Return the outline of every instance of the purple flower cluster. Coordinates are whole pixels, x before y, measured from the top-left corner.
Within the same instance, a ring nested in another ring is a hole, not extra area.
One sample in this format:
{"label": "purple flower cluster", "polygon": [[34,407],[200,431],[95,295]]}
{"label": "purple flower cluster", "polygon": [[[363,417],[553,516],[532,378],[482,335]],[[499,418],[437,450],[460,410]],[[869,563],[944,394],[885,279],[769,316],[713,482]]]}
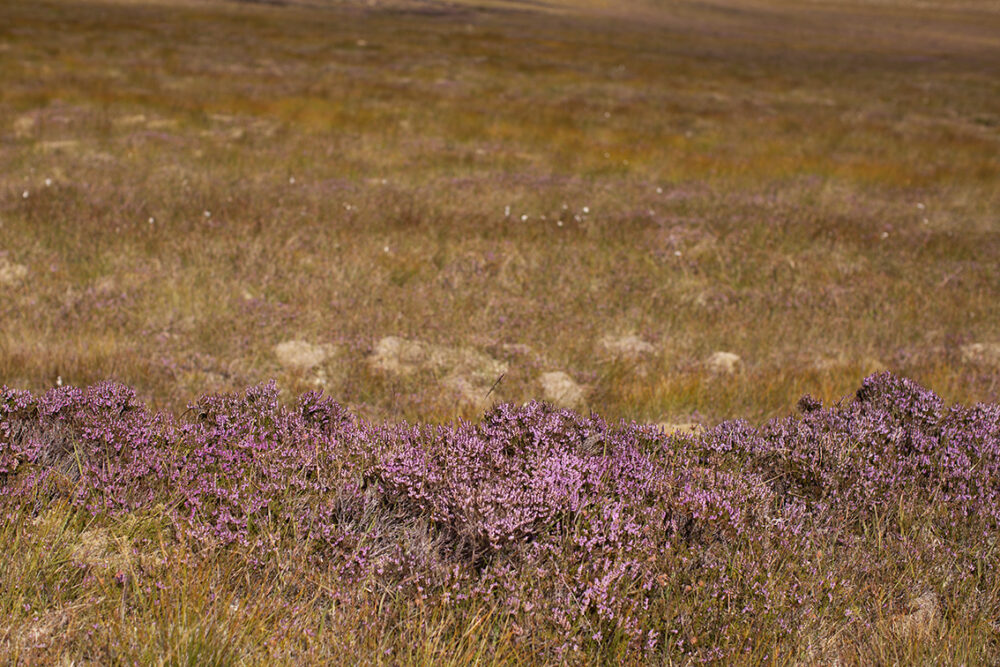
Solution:
{"label": "purple flower cluster", "polygon": [[[169,513],[179,536],[202,549],[239,548],[255,563],[296,553],[352,596],[388,590],[448,605],[483,599],[505,610],[527,637],[546,628],[566,641],[549,649],[561,654],[588,647],[625,646],[630,653],[694,651],[686,633],[695,626],[708,633],[698,648],[703,657],[721,657],[712,644],[733,646],[733,637],[747,636],[748,619],[769,618],[792,633],[799,617],[828,600],[835,581],[801,591],[775,572],[799,566],[822,534],[859,532],[866,521],[906,502],[934,507],[939,531],[956,536],[996,530],[1000,516],[1000,405],[946,408],[938,396],[906,380],[884,373],[867,378],[853,398],[827,408],[808,396],[800,402],[801,415],[772,421],[758,428],[742,421],[725,422],[702,436],[666,436],[655,427],[606,421],[537,403],[496,406],[478,422],[446,426],[372,425],[355,418],[330,399],[310,392],[291,408],[281,407],[274,383],[250,388],[241,394],[204,397],[178,417],[149,413],[126,387],[106,382],[87,389],[57,388],[40,397],[6,388],[0,394],[0,504],[40,509],[55,496],[68,497],[94,514],[119,514],[159,505]],[[701,601],[695,610],[676,603],[693,594]]]}
{"label": "purple flower cluster", "polygon": [[1000,527],[1000,405],[945,406],[939,397],[909,380],[884,373],[867,378],[849,403],[822,410],[812,401],[799,401],[804,415],[772,421],[758,429],[742,421],[725,422],[706,434],[702,443],[714,462],[739,463],[742,470],[764,477],[771,488],[789,503],[804,503],[813,519],[844,524],[856,523],[876,512],[884,513],[905,501],[942,509],[945,521],[941,529],[948,531],[971,518],[986,531]]}
{"label": "purple flower cluster", "polygon": [[37,399],[26,392],[4,388],[0,394],[0,492],[5,497],[22,501],[29,499],[38,507],[49,497],[66,491],[74,501],[96,514],[100,512],[118,513],[140,508],[154,502],[158,490],[155,483],[169,471],[170,420],[163,415],[151,414],[137,402],[134,391],[121,385],[104,383],[84,390],[72,387],[55,388]]}

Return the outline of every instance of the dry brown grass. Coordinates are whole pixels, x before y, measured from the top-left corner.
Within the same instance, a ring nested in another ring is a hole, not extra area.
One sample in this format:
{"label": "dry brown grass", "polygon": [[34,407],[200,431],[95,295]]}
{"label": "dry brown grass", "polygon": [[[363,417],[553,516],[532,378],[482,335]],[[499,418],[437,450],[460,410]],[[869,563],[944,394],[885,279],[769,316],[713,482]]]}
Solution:
{"label": "dry brown grass", "polygon": [[[485,404],[468,398],[485,380],[458,382],[448,369],[432,367],[401,376],[380,370],[367,359],[382,338],[396,335],[442,349],[471,351],[508,368],[487,401],[539,398],[541,374],[563,370],[587,390],[587,405],[610,417],[707,422],[733,416],[760,418],[788,411],[806,390],[828,400],[853,389],[862,375],[885,366],[916,379],[955,401],[997,399],[998,368],[962,357],[962,344],[1000,342],[999,273],[1000,137],[1000,15],[990,3],[650,2],[505,10],[471,5],[382,5],[9,1],[0,6],[0,273],[0,382],[38,390],[58,382],[84,384],[111,377],[135,386],[157,406],[180,407],[202,393],[236,388],[274,376],[289,394],[318,385],[365,416],[440,420],[475,415]],[[280,366],[275,345],[296,339],[331,352],[317,366]],[[601,341],[633,334],[654,346],[654,353],[618,360]],[[721,349],[744,359],[733,375],[712,372],[705,360]]]}

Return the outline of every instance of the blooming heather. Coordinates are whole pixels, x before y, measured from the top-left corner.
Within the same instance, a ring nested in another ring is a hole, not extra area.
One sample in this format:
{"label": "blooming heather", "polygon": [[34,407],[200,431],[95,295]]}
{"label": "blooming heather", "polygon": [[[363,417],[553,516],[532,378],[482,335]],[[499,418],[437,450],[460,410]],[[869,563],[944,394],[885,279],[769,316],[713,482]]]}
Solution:
{"label": "blooming heather", "polygon": [[[655,427],[606,421],[539,403],[495,406],[478,422],[443,426],[365,423],[319,393],[304,394],[294,407],[282,407],[273,382],[236,394],[205,397],[177,417],[149,412],[125,386],[106,382],[86,389],[59,387],[39,396],[5,387],[0,395],[0,504],[40,511],[56,497],[66,497],[94,515],[116,515],[159,506],[168,512],[178,536],[203,549],[237,549],[255,564],[297,549],[319,573],[353,583],[353,595],[390,591],[447,605],[482,599],[499,607],[521,626],[561,638],[561,643],[535,648],[562,655],[590,647],[619,644],[638,657],[662,651],[718,659],[753,639],[747,628],[764,619],[792,634],[800,620],[832,603],[839,582],[815,569],[816,546],[864,548],[863,536],[877,520],[891,525],[903,506],[931,507],[927,528],[956,543],[993,539],[1000,522],[1000,405],[946,406],[938,396],[908,380],[885,373],[867,378],[854,396],[828,408],[809,396],[799,402],[801,414],[755,426],[740,420],[723,423],[701,435],[665,435]],[[809,568],[816,585],[799,588],[795,573]],[[691,627],[705,635],[700,643],[688,637]]]}

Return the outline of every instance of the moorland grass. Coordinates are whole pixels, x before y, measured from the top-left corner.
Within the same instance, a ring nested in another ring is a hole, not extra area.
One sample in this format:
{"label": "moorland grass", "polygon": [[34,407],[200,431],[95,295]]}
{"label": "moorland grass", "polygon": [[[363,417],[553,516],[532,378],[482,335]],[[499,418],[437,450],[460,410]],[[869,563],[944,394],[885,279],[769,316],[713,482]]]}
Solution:
{"label": "moorland grass", "polygon": [[[718,423],[726,419],[761,420],[787,414],[807,391],[828,404],[855,391],[861,378],[886,367],[939,392],[946,402],[996,401],[1000,390],[1000,76],[1000,11],[988,2],[679,1],[413,4],[6,0],[0,14],[0,384],[34,391],[113,379],[132,386],[145,404],[179,416],[203,394],[239,390],[274,377],[284,402],[320,387],[362,419],[440,423],[481,416],[490,404],[543,398],[540,374],[562,370],[584,386],[587,405],[611,421]],[[76,485],[70,470],[43,505],[4,506],[1,597],[0,652],[8,662],[273,663],[539,663],[553,660],[559,634],[516,617],[488,598],[451,606],[370,586],[349,605],[337,605],[332,575],[295,548],[266,558],[187,542],[171,506],[153,504],[122,515],[96,515],[67,501]],[[667,559],[679,574],[662,584],[668,646],[647,656],[616,635],[589,642],[569,661],[654,661],[669,665],[712,656],[713,646],[737,647],[744,663],[995,663],[998,605],[995,546],[949,530],[932,508],[900,498],[892,512],[876,510],[852,526],[853,552],[825,533],[815,551],[776,551],[771,592],[802,587],[815,602],[834,578],[852,585],[798,617],[794,634],[762,617],[728,625],[723,642],[714,585]],[[394,374],[370,360],[387,335],[418,341],[445,361]],[[275,346],[291,339],[322,347],[324,360],[310,367],[281,364]],[[900,632],[900,623],[930,588],[937,595],[931,632]],[[502,382],[470,376],[461,361],[485,357],[505,364]],[[634,334],[654,347],[633,357],[613,353],[602,341]],[[706,363],[716,350],[737,353],[744,362],[731,374]]]}
{"label": "moorland grass", "polygon": [[[984,7],[751,3],[729,10],[693,2],[556,12],[490,10],[458,5],[432,12],[406,6],[275,7],[234,3],[14,2],[1,9],[0,234],[4,263],[27,271],[3,284],[0,374],[8,384],[39,390],[61,381],[81,385],[111,377],[134,386],[157,406],[181,408],[205,391],[231,390],[275,376],[288,397],[319,384],[364,416],[439,420],[481,413],[486,401],[464,400],[431,372],[399,377],[374,371],[365,359],[379,339],[392,335],[488,353],[510,366],[490,401],[540,398],[539,373],[561,369],[587,388],[589,405],[607,415],[654,421],[774,416],[807,390],[834,399],[869,372],[886,367],[929,384],[953,401],[996,397],[996,365],[962,359],[963,344],[998,342],[998,145],[997,14]],[[273,346],[289,338],[337,348],[323,367],[301,372],[278,365]],[[611,357],[598,341],[634,333],[656,347],[640,364]],[[742,373],[719,377],[703,363],[718,349],[742,356]]]}

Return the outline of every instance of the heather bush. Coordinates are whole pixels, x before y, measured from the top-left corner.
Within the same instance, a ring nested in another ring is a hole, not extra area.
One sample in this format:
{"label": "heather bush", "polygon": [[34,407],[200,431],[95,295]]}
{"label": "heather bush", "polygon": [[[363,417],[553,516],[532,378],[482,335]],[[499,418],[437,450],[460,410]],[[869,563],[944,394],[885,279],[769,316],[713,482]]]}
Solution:
{"label": "heather bush", "polygon": [[[937,395],[889,373],[868,377],[854,396],[828,408],[805,396],[800,414],[755,427],[744,421],[726,422],[700,436],[666,436],[656,428],[581,415],[540,403],[495,406],[478,421],[446,425],[368,424],[317,392],[306,394],[292,407],[282,407],[274,383],[251,387],[242,393],[204,397],[176,418],[147,411],[127,387],[106,382],[86,389],[57,388],[41,396],[4,388],[0,402],[0,493],[9,517],[24,509],[36,513],[61,496],[98,519],[161,506],[168,513],[177,537],[202,554],[232,552],[259,569],[294,561],[314,575],[336,583],[327,594],[340,602],[389,595],[440,606],[485,605],[500,610],[525,646],[551,657],[598,656],[610,660],[667,655],[710,660],[757,653],[759,632],[794,639],[808,618],[858,613],[838,606],[839,591],[858,585],[820,566],[824,549],[876,556],[885,535],[898,534],[903,549],[913,523],[950,543],[918,554],[944,591],[969,577],[994,552],[1000,482],[1000,409],[995,405],[945,407]],[[871,562],[855,570],[875,577]]]}
{"label": "heather bush", "polygon": [[84,389],[59,386],[36,399],[25,392],[3,389],[0,428],[0,480],[5,497],[29,499],[38,507],[54,496],[68,491],[74,501],[95,514],[103,512],[115,514],[141,508],[153,502],[160,490],[159,485],[171,468],[169,444],[172,440],[169,418],[161,414],[150,414],[137,401],[133,390],[118,384],[107,382]]}
{"label": "heather bush", "polygon": [[718,457],[739,459],[744,469],[764,476],[773,490],[791,504],[802,503],[810,508],[810,520],[855,525],[877,511],[885,513],[902,503],[942,509],[945,531],[972,520],[987,531],[997,528],[1000,452],[997,405],[955,406],[947,410],[938,396],[908,380],[885,373],[867,378],[850,402],[827,409],[809,409],[800,417],[773,420],[758,430],[741,421],[723,423],[704,436],[705,450]]}

